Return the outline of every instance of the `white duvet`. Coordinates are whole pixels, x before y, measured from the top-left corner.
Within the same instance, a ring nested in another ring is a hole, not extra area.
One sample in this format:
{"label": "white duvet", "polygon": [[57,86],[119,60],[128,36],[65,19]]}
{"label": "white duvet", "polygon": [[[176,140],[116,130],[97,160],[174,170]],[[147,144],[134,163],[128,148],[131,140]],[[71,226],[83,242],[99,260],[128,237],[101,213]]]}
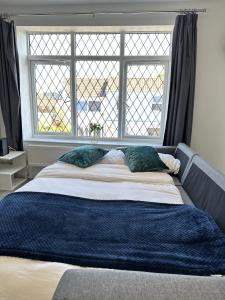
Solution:
{"label": "white duvet", "polygon": [[[86,169],[82,169],[62,162],[58,162],[40,171],[36,178],[18,190],[17,192],[26,191],[35,191],[42,192],[57,193],[99,200],[139,200],[151,202],[178,204],[183,203],[179,192],[175,186],[172,179],[168,174],[159,172],[131,173],[126,165],[98,164]],[[0,257],[0,300],[50,300],[61,276],[67,268],[79,268],[76,266],[68,265],[60,263],[45,262],[11,257]]]}
{"label": "white duvet", "polygon": [[159,172],[133,173],[130,172],[127,166],[123,165],[103,164],[98,164],[85,169],[78,168],[78,167],[61,162],[58,162],[43,169],[36,177],[36,178],[17,191],[33,191],[57,193],[99,200],[142,200],[142,201],[177,204],[183,204],[179,193],[173,182],[172,177],[165,173]]}
{"label": "white duvet", "polygon": [[97,164],[87,168],[82,169],[73,165],[67,164],[59,161],[43,169],[35,178],[70,178],[77,179],[92,180],[100,182],[115,182],[119,183],[124,181],[126,182],[156,184],[172,184],[173,182],[172,177],[166,173],[160,172],[141,172],[131,173],[127,165],[105,164]]}

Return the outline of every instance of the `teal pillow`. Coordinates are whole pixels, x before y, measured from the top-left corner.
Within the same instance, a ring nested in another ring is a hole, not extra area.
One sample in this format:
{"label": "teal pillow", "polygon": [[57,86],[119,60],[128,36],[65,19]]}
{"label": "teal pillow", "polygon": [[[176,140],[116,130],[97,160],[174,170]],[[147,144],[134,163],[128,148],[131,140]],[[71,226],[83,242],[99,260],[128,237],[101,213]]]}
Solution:
{"label": "teal pillow", "polygon": [[146,172],[157,171],[161,171],[165,169],[168,169],[166,165],[161,161],[159,156],[157,152],[153,147],[147,146],[138,146],[134,147],[120,148],[120,150],[124,153],[129,167],[132,173],[133,172]]}
{"label": "teal pillow", "polygon": [[84,145],[86,146],[81,146],[74,149],[62,155],[58,160],[67,163],[75,165],[81,168],[86,168],[94,164],[105,155],[108,151],[104,149],[89,145]]}

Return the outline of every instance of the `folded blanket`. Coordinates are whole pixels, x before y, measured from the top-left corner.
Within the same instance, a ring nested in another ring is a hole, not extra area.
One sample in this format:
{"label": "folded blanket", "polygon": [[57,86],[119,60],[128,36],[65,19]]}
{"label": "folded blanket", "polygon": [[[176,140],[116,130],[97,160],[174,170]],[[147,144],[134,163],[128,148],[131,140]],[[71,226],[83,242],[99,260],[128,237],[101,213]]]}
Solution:
{"label": "folded blanket", "polygon": [[83,266],[170,273],[200,275],[225,274],[225,237],[211,217],[203,211],[188,205],[178,205],[160,204],[136,201],[99,201],[55,194],[28,192],[21,192],[8,195],[0,203],[0,255],[12,256],[74,264]]}

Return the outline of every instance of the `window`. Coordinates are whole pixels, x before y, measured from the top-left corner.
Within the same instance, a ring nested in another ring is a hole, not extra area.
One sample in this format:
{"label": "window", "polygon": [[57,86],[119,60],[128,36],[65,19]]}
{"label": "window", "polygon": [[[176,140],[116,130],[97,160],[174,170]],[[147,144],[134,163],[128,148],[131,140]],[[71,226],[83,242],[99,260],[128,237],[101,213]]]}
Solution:
{"label": "window", "polygon": [[159,97],[161,103],[163,101],[164,87],[165,69],[165,65],[158,63],[142,63],[138,64],[136,63],[134,64],[128,64],[127,75],[127,82],[126,105],[126,121],[125,134],[129,136],[159,136],[160,132],[161,118],[161,112],[156,112],[152,105],[154,103],[156,95]]}
{"label": "window", "polygon": [[28,33],[28,58],[30,66],[33,113],[34,135],[47,135],[77,138],[91,138],[90,124],[96,123],[103,127],[98,137],[103,140],[110,139],[122,140],[143,139],[162,139],[166,114],[167,86],[169,73],[168,68],[170,60],[171,33],[156,32],[138,33],[132,33]]}

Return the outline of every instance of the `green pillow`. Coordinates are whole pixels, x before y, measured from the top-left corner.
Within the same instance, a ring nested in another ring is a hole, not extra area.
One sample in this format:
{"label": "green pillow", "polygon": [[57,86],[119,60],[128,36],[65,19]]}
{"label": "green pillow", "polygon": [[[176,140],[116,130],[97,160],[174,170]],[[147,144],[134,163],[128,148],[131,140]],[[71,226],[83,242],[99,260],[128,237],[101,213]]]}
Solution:
{"label": "green pillow", "polygon": [[161,161],[157,152],[153,147],[147,146],[136,146],[138,147],[134,147],[120,148],[120,149],[125,155],[128,165],[132,173],[133,172],[144,172],[157,171],[161,171],[165,169],[168,169],[166,165]]}
{"label": "green pillow", "polygon": [[74,149],[62,155],[59,159],[60,161],[71,164],[75,165],[81,168],[86,168],[94,164],[105,155],[108,151],[104,149],[89,145],[84,145],[86,146],[81,146]]}

